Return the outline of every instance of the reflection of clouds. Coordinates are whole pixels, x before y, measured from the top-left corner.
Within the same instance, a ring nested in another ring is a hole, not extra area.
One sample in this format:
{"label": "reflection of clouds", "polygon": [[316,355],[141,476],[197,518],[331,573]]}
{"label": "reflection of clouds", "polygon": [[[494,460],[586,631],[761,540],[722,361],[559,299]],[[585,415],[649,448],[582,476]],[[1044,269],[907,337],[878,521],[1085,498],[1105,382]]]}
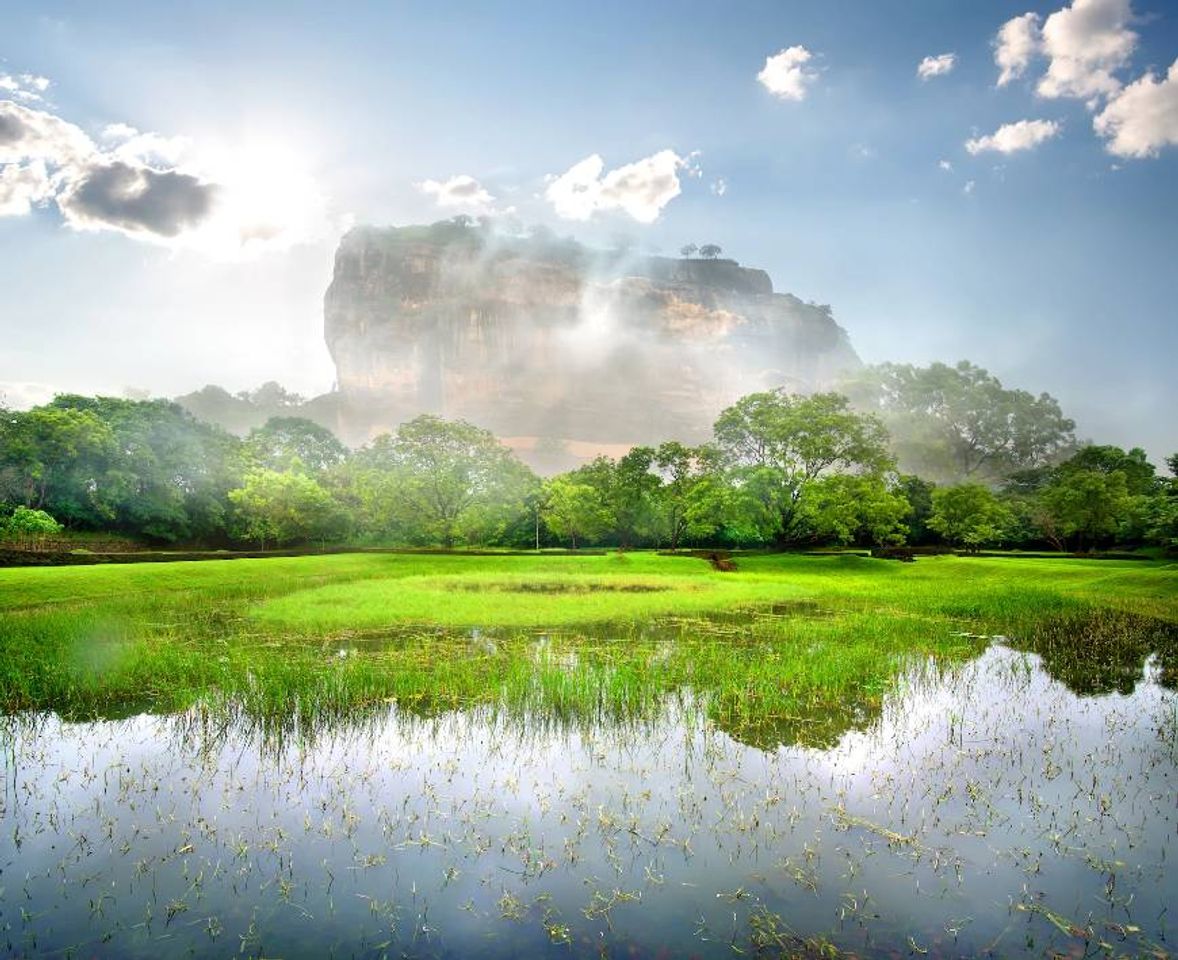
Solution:
{"label": "reflection of clouds", "polygon": [[[112,953],[124,947],[147,902],[186,901],[190,917],[217,916],[235,950],[254,919],[269,953],[305,953],[366,938],[408,949],[426,912],[438,944],[454,954],[481,952],[492,932],[505,953],[526,953],[545,936],[536,910],[520,924],[503,924],[495,903],[506,889],[527,905],[539,898],[582,940],[628,943],[684,955],[728,943],[755,906],[764,905],[801,935],[826,935],[847,950],[870,941],[884,948],[943,937],[947,921],[969,915],[953,952],[981,954],[1010,924],[1010,902],[1033,871],[1036,903],[1084,923],[1086,904],[1104,895],[1106,874],[1085,863],[1121,860],[1116,894],[1133,898],[1134,921],[1147,935],[1173,893],[1166,869],[1178,843],[1172,829],[1174,755],[1155,732],[1175,709],[1175,696],[1146,679],[1131,696],[1077,697],[1045,675],[1037,658],[994,645],[972,662],[950,667],[920,661],[907,673],[869,730],[848,732],[833,749],[749,749],[707,725],[689,699],[667,701],[662,715],[621,726],[563,724],[540,714],[521,724],[489,709],[422,719],[391,709],[305,740],[292,730],[282,750],[264,749],[256,735],[202,713],[70,725],[53,716],[7,719],[0,858],[19,861],[38,949],[51,950],[65,937],[113,929]],[[203,925],[164,922],[158,908],[150,932],[167,932],[176,948],[208,949]],[[615,891],[641,891],[641,903],[616,903],[607,923],[584,917],[594,894]],[[82,889],[117,890],[96,919]],[[1036,947],[1067,946],[1048,924],[1035,922]],[[848,894],[871,905],[844,926]],[[913,842],[890,846],[883,831],[895,831]],[[279,897],[280,880],[290,885],[292,909]],[[200,875],[201,896],[192,899],[192,878]],[[14,902],[10,883],[0,906]]]}

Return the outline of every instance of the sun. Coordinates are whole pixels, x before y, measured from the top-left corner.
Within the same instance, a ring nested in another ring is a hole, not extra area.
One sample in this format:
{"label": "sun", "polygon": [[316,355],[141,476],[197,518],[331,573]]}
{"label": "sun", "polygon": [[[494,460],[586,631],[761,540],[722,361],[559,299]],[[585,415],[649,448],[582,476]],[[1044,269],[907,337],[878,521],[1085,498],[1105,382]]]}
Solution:
{"label": "sun", "polygon": [[212,216],[190,237],[192,243],[211,255],[229,259],[247,258],[266,251],[285,249],[329,235],[332,225],[327,197],[314,170],[309,152],[289,141],[271,137],[258,137],[205,149],[194,161],[194,172],[218,186]]}

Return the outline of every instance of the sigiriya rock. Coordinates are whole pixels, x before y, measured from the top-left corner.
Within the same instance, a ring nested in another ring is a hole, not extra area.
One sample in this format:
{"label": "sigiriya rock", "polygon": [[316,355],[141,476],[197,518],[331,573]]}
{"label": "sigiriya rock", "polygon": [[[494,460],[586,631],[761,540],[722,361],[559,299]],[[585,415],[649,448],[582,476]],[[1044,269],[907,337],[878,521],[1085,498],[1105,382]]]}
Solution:
{"label": "sigiriya rock", "polygon": [[724,259],[677,259],[598,251],[544,234],[506,239],[465,223],[449,221],[426,227],[357,228],[342,237],[325,303],[325,337],[337,369],[339,432],[355,443],[423,412],[464,419],[490,429],[533,462],[559,447],[576,457],[671,438],[694,442],[706,437],[718,412],[743,394],[778,387],[805,392],[826,388],[861,362],[828,309],[774,291],[768,274]]}

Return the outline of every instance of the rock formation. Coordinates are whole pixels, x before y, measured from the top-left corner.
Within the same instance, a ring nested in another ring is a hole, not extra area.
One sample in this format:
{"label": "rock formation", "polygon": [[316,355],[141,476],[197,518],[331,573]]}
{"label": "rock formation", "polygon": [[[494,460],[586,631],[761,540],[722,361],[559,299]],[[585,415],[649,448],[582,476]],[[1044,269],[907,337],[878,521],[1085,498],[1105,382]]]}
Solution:
{"label": "rock formation", "polygon": [[545,450],[571,449],[580,455],[675,437],[689,442],[704,439],[719,410],[746,393],[781,386],[805,392],[823,388],[861,363],[828,309],[774,291],[765,271],[743,268],[732,260],[676,259],[598,252],[544,235],[507,240],[466,224],[448,221],[428,227],[356,228],[343,237],[336,255],[334,277],[325,297],[325,336],[338,372],[340,433],[354,443],[424,411],[466,419],[494,431],[535,462]]}

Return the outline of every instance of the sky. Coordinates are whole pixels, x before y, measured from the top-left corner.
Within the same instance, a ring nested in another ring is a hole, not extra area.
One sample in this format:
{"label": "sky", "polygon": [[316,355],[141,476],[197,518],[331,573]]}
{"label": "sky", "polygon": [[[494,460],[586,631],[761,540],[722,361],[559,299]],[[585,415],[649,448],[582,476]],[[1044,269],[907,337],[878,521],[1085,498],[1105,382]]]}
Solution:
{"label": "sky", "polygon": [[0,29],[0,390],[12,406],[45,399],[55,391],[180,394],[212,382],[237,391],[273,379],[308,396],[331,389],[334,371],[322,338],[322,302],[339,236],[352,225],[426,223],[461,213],[493,216],[508,230],[539,223],[595,246],[620,243],[673,256],[686,242],[721,244],[725,255],[769,272],[777,290],[831,306],[865,362],[975,361],[1011,386],[1056,396],[1084,439],[1146,448],[1157,461],[1178,446],[1178,4],[1171,0],[816,2],[381,3],[70,3],[6,1]]}

